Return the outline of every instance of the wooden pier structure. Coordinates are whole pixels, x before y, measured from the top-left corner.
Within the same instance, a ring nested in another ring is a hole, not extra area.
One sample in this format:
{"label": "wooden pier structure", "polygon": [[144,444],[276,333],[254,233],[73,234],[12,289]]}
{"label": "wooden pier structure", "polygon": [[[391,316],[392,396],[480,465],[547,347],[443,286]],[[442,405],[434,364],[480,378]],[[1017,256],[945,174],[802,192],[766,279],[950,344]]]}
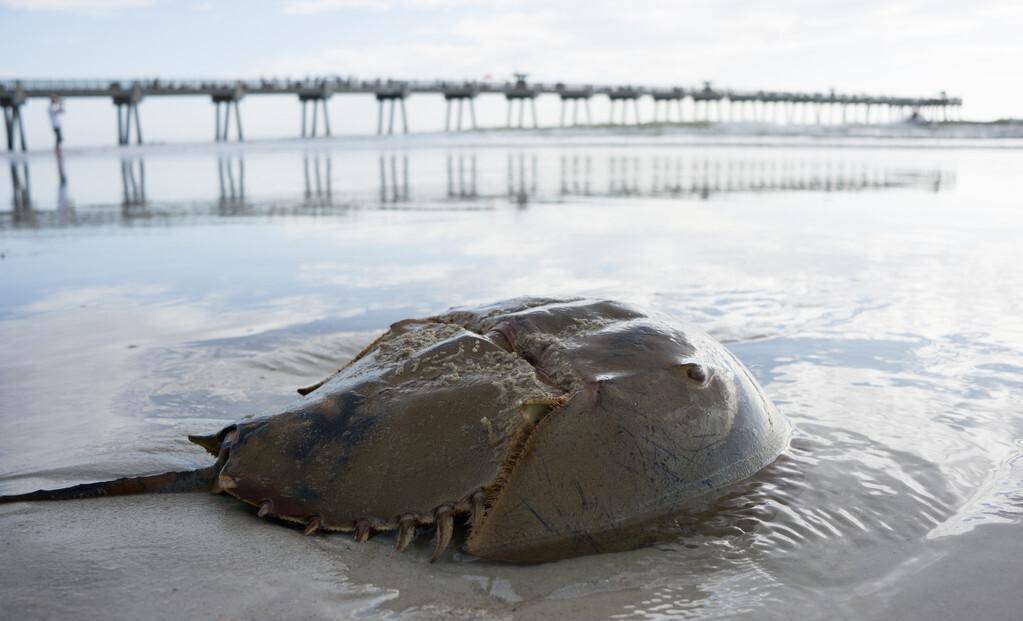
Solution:
{"label": "wooden pier structure", "polygon": [[[572,106],[572,125],[579,125],[579,105],[584,104],[587,126],[593,123],[589,102],[595,97],[605,97],[611,102],[610,124],[626,124],[631,109],[631,123],[658,122],[739,122],[818,124],[839,122],[876,123],[908,118],[911,114],[942,121],[957,119],[963,99],[942,93],[932,97],[905,97],[828,92],[750,91],[717,88],[707,81],[699,87],[578,84],[530,82],[523,73],[507,81],[448,81],[360,80],[342,77],[294,79],[222,80],[169,80],[157,79],[105,80],[0,80],[0,106],[3,112],[8,151],[27,150],[22,109],[30,98],[109,98],[117,111],[117,143],[123,145],[142,142],[142,125],[139,113],[140,102],[149,97],[208,96],[216,108],[215,141],[230,141],[233,124],[235,140],[243,140],[240,100],[249,95],[296,95],[302,108],[301,138],[319,137],[318,119],[322,117],[323,136],[331,136],[327,103],[333,95],[373,95],[378,103],[377,134],[395,134],[395,111],[401,110],[401,132],[409,132],[405,101],[412,95],[441,95],[446,101],[446,132],[477,128],[474,100],[483,95],[503,96],[507,102],[507,128],[540,127],[535,100],[541,96],[557,96],[561,102],[560,126],[565,126],[567,109]],[[644,97],[654,100],[654,118],[643,120],[638,102]],[[469,123],[463,126],[463,107],[468,107]],[[451,107],[457,107],[457,122],[452,126]],[[307,105],[312,104],[311,119],[307,113]]]}

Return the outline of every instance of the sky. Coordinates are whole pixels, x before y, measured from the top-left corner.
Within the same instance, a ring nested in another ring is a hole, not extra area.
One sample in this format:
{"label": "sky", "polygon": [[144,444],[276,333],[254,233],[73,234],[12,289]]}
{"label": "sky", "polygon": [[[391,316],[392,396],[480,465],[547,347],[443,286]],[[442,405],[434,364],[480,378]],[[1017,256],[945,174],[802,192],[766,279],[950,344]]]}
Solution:
{"label": "sky", "polygon": [[[981,120],[1023,116],[1023,34],[1023,1],[777,0],[771,3],[730,0],[516,0],[0,0],[0,78],[256,77],[331,74],[394,78],[505,79],[518,70],[544,81],[697,85],[706,79],[724,88],[828,91],[924,96],[945,92],[964,98],[964,117]],[[142,103],[143,130],[156,140],[198,140],[212,135],[213,113],[209,101],[151,101]],[[248,133],[255,136],[294,135],[298,129],[299,107],[293,99],[251,97],[242,102]],[[111,102],[69,102],[66,119],[69,144],[102,143],[115,134]],[[375,103],[368,97],[335,97],[329,105],[337,134],[375,131]],[[408,102],[414,131],[437,130],[443,125],[443,103],[439,97],[418,96]],[[44,103],[33,102],[26,113],[32,143],[47,133]],[[504,117],[504,102],[496,100],[479,102],[482,123],[498,124]],[[541,103],[541,122],[554,123],[558,115],[556,100]]]}

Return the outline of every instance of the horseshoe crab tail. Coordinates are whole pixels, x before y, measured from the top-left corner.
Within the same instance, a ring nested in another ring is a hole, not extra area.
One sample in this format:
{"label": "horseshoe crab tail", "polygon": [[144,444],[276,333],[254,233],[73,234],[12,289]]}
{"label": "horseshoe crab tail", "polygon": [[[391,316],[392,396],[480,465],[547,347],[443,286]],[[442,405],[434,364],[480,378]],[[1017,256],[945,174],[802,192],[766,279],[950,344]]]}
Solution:
{"label": "horseshoe crab tail", "polygon": [[208,467],[189,471],[171,472],[147,476],[120,478],[115,480],[82,484],[60,489],[40,490],[24,494],[0,496],[0,503],[5,503],[26,501],[65,500],[137,494],[168,493],[206,491],[211,490],[217,466]]}

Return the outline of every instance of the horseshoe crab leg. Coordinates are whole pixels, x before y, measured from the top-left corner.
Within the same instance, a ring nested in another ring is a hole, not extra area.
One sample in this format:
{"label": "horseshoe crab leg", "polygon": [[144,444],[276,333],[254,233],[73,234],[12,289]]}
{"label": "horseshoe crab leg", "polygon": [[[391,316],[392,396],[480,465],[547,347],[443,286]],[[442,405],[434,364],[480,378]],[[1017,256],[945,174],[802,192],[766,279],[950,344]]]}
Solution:
{"label": "horseshoe crab leg", "polygon": [[356,523],[353,537],[355,542],[362,543],[367,542],[371,534],[371,528],[370,523],[366,520],[360,520]]}
{"label": "horseshoe crab leg", "polygon": [[403,552],[410,544],[414,538],[416,533],[416,520],[414,516],[410,515],[404,515],[399,522],[399,534],[396,540],[395,549],[399,552]]}
{"label": "horseshoe crab leg", "polygon": [[436,510],[436,544],[435,549],[431,557],[430,562],[435,562],[441,555],[450,543],[453,535],[453,512],[450,507],[446,506]]}
{"label": "horseshoe crab leg", "polygon": [[485,496],[483,492],[479,491],[474,494],[471,499],[470,529],[478,529],[482,522],[485,512]]}
{"label": "horseshoe crab leg", "polygon": [[303,534],[307,536],[312,535],[320,529],[322,522],[321,518],[318,516],[313,516],[307,523],[304,529]]}

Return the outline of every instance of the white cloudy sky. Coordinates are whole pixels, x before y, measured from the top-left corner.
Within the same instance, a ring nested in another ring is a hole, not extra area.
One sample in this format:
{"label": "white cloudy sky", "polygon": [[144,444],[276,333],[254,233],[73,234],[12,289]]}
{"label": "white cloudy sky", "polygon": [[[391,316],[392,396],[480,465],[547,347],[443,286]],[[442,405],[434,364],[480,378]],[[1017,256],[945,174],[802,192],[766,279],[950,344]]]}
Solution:
{"label": "white cloudy sky", "polygon": [[976,118],[1023,117],[1023,33],[1023,1],[917,0],[775,0],[769,3],[734,0],[519,0],[0,0],[0,77],[238,76],[332,73],[399,77],[504,78],[517,69],[544,80],[696,84],[705,79],[727,87],[850,91],[915,95],[935,94],[942,90],[965,98],[965,115]]}

